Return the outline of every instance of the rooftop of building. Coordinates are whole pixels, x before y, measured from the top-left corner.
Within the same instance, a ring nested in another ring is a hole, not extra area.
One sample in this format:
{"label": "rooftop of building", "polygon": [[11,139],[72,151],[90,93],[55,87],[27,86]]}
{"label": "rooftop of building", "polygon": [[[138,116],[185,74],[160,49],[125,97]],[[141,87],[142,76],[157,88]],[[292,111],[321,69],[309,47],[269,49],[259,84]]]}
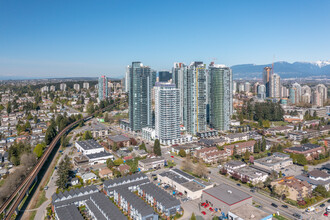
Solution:
{"label": "rooftop of building", "polygon": [[212,146],[220,143],[224,143],[225,142],[225,138],[221,137],[222,138],[207,139],[200,139],[199,141],[200,143],[205,145]]}
{"label": "rooftop of building", "polygon": [[173,148],[178,150],[182,149],[186,149],[197,148],[201,146],[196,143],[186,143],[188,144],[178,145],[174,145],[172,146]]}
{"label": "rooftop of building", "polygon": [[132,182],[138,181],[144,179],[149,180],[145,173],[140,172],[138,173],[121,177],[109,180],[104,181],[103,185],[107,188],[111,186],[114,186],[119,185],[124,183],[125,184]]}
{"label": "rooftop of building", "polygon": [[92,154],[87,154],[86,157],[90,159],[94,159],[107,157],[111,157],[114,156],[110,153],[106,151],[102,151],[104,152],[100,152]]}
{"label": "rooftop of building", "polygon": [[227,148],[232,148],[236,147],[241,148],[253,146],[255,146],[253,145],[257,142],[254,140],[249,140],[251,141],[241,142],[235,143],[230,145],[226,145],[224,146],[225,150]]}
{"label": "rooftop of building", "polygon": [[263,219],[267,217],[273,215],[260,209],[248,204],[245,204],[229,211],[242,219],[246,220],[250,220]]}
{"label": "rooftop of building", "polygon": [[253,197],[242,191],[232,187],[226,184],[222,184],[220,185],[203,191],[203,192],[210,195],[219,200],[227,204],[227,205],[231,205]]}
{"label": "rooftop of building", "polygon": [[308,144],[310,143],[306,144],[305,144],[298,146],[291,147],[286,149],[286,150],[295,151],[303,152],[319,148],[320,147],[321,147],[320,145],[312,144]]}
{"label": "rooftop of building", "polygon": [[293,176],[289,176],[278,179],[272,182],[277,182],[279,184],[287,186],[290,188],[293,188],[297,190],[298,191],[302,190],[303,186],[304,187],[310,188],[312,186],[306,181],[302,181],[298,179]]}
{"label": "rooftop of building", "polygon": [[76,206],[72,204],[72,205],[63,206],[63,207],[56,208],[56,211],[55,209],[58,219],[59,220],[84,220],[83,216],[81,214]]}
{"label": "rooftop of building", "polygon": [[313,170],[308,173],[308,175],[313,177],[318,178],[318,177],[321,178],[325,179],[330,177],[330,175],[326,172],[322,171],[318,169],[315,169]]}
{"label": "rooftop of building", "polygon": [[140,162],[146,164],[148,163],[159,162],[166,160],[162,157],[155,157],[153,158],[147,158],[139,161],[140,164]]}
{"label": "rooftop of building", "polygon": [[235,167],[245,165],[247,164],[243,162],[238,160],[232,160],[228,161],[225,165],[231,167]]}
{"label": "rooftop of building", "polygon": [[130,141],[130,138],[127,137],[123,135],[117,135],[113,136],[108,136],[108,140],[109,139],[112,141],[117,142]]}
{"label": "rooftop of building", "polygon": [[254,162],[256,162],[266,166],[273,166],[279,163],[283,163],[281,162],[286,161],[292,160],[289,155],[281,153],[275,152],[277,153],[273,153],[273,155],[266,157],[255,160]]}
{"label": "rooftop of building", "polygon": [[84,150],[89,150],[102,148],[104,147],[99,144],[94,140],[90,139],[91,140],[79,141],[75,142],[80,145]]}

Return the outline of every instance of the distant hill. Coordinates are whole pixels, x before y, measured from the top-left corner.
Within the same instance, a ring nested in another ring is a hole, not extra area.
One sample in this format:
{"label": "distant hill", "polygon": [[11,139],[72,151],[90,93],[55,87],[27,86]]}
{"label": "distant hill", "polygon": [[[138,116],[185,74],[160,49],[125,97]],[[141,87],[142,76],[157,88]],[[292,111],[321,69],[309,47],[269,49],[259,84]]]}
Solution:
{"label": "distant hill", "polygon": [[[283,61],[279,62],[274,62],[274,73],[279,74],[281,78],[303,78],[308,77],[323,76],[330,77],[330,61],[303,62],[298,62],[290,63]],[[240,78],[261,78],[264,67],[268,66],[272,66],[272,64],[259,65],[251,64],[243,64],[239,65],[235,65],[231,67],[233,71],[233,76],[235,79]]]}

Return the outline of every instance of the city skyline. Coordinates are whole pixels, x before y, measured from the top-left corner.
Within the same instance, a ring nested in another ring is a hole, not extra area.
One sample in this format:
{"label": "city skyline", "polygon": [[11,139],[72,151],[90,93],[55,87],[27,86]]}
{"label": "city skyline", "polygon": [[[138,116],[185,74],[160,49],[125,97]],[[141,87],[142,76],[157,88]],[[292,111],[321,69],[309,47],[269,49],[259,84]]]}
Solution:
{"label": "city skyline", "polygon": [[[170,70],[171,64],[177,62],[189,63],[196,60],[202,60],[206,63],[213,61],[229,66],[246,63],[265,64],[275,61],[284,60],[289,62],[326,60],[330,59],[329,52],[330,46],[327,42],[330,36],[330,31],[326,27],[329,16],[327,12],[330,2],[318,0],[318,4],[308,1],[247,2],[243,1],[235,2],[210,1],[206,4],[193,4],[189,1],[143,2],[126,1],[116,2],[101,2],[97,5],[82,1],[48,3],[36,1],[18,4],[14,1],[2,1],[0,5],[0,26],[3,32],[0,36],[0,77],[19,78],[44,78],[74,76],[98,76],[102,74],[113,77],[121,77],[125,75],[125,66],[132,61],[143,61],[158,70]],[[206,32],[198,34],[188,34],[191,29],[199,27]],[[264,16],[264,10],[271,11],[270,16]],[[139,16],[135,16],[135,10],[142,10]],[[200,17],[192,12],[198,10]],[[226,30],[228,34],[224,35],[222,30]],[[175,31],[179,25],[181,31]],[[205,34],[212,30],[212,34]]]}

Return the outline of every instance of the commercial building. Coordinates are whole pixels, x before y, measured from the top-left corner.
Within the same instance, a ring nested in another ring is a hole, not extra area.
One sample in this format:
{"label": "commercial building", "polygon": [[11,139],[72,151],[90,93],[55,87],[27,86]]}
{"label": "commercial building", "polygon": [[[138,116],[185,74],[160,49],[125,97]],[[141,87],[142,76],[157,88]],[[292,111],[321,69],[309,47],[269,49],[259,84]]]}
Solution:
{"label": "commercial building", "polygon": [[138,161],[138,168],[142,171],[147,171],[153,169],[160,169],[164,167],[165,163],[165,159],[161,157],[156,157],[154,158],[149,158],[141,160]]}
{"label": "commercial building", "polygon": [[100,101],[101,101],[105,100],[108,96],[108,81],[106,76],[101,76],[100,78],[99,76],[98,83],[98,97]]}
{"label": "commercial building", "polygon": [[152,127],[151,97],[152,79],[152,75],[150,67],[144,65],[140,62],[133,62],[131,66],[129,66],[129,87],[130,85],[129,94],[129,117],[130,127],[132,131],[141,131],[145,127]]}
{"label": "commercial building", "polygon": [[159,139],[160,143],[166,145],[171,145],[178,141],[181,137],[180,130],[180,116],[179,107],[180,109],[179,91],[174,84],[168,83],[156,83],[155,88],[154,86],[155,92],[155,134],[157,139]]}
{"label": "commercial building", "polygon": [[252,205],[252,196],[242,191],[225,184],[221,184],[221,185],[208,189],[204,190],[203,191],[201,198],[201,202],[203,202],[207,203],[215,210],[222,213],[225,217],[227,215],[229,211],[230,211],[248,204],[248,205]]}
{"label": "commercial building", "polygon": [[235,220],[272,220],[272,214],[270,213],[268,213],[260,209],[248,204],[246,204],[239,207],[233,209],[228,212],[228,219]]}
{"label": "commercial building", "polygon": [[324,154],[325,152],[325,151],[324,147],[319,145],[313,144],[304,144],[302,145],[293,147],[284,149],[285,152],[290,153],[298,154],[302,154],[305,156],[307,160],[311,160],[318,157],[319,154]]}
{"label": "commercial building", "polygon": [[271,156],[254,160],[254,165],[265,169],[270,171],[275,170],[273,171],[278,171],[285,167],[290,166],[293,164],[293,160],[291,159],[289,155],[277,152],[276,152]]}
{"label": "commercial building", "polygon": [[232,72],[230,68],[223,65],[213,64],[209,66],[210,84],[210,95],[209,99],[210,99],[209,103],[210,107],[210,125],[214,128],[218,130],[229,130],[233,106],[232,99],[233,101],[232,86]]}
{"label": "commercial building", "polygon": [[75,146],[79,152],[80,152],[85,155],[90,154],[92,154],[102,152],[104,151],[104,147],[99,144],[94,140],[90,139],[91,140],[81,141],[77,141],[75,142]]}
{"label": "commercial building", "polygon": [[179,192],[180,192],[189,198],[194,200],[195,199],[200,198],[204,189],[208,189],[212,187],[212,183],[203,181],[204,180],[198,179],[183,171],[178,169],[169,169],[171,170],[158,174],[157,173],[158,180],[160,183],[167,184],[172,187]]}

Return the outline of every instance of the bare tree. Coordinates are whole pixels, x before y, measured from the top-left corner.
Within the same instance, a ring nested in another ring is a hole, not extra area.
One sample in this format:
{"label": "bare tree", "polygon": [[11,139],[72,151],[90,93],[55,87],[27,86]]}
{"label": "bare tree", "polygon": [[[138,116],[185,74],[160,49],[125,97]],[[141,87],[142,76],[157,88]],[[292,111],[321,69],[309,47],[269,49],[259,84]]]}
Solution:
{"label": "bare tree", "polygon": [[193,164],[189,156],[185,157],[185,158],[182,163],[182,169],[188,172],[192,172],[193,170]]}
{"label": "bare tree", "polygon": [[194,173],[199,177],[207,177],[207,169],[204,163],[200,161],[195,167]]}

